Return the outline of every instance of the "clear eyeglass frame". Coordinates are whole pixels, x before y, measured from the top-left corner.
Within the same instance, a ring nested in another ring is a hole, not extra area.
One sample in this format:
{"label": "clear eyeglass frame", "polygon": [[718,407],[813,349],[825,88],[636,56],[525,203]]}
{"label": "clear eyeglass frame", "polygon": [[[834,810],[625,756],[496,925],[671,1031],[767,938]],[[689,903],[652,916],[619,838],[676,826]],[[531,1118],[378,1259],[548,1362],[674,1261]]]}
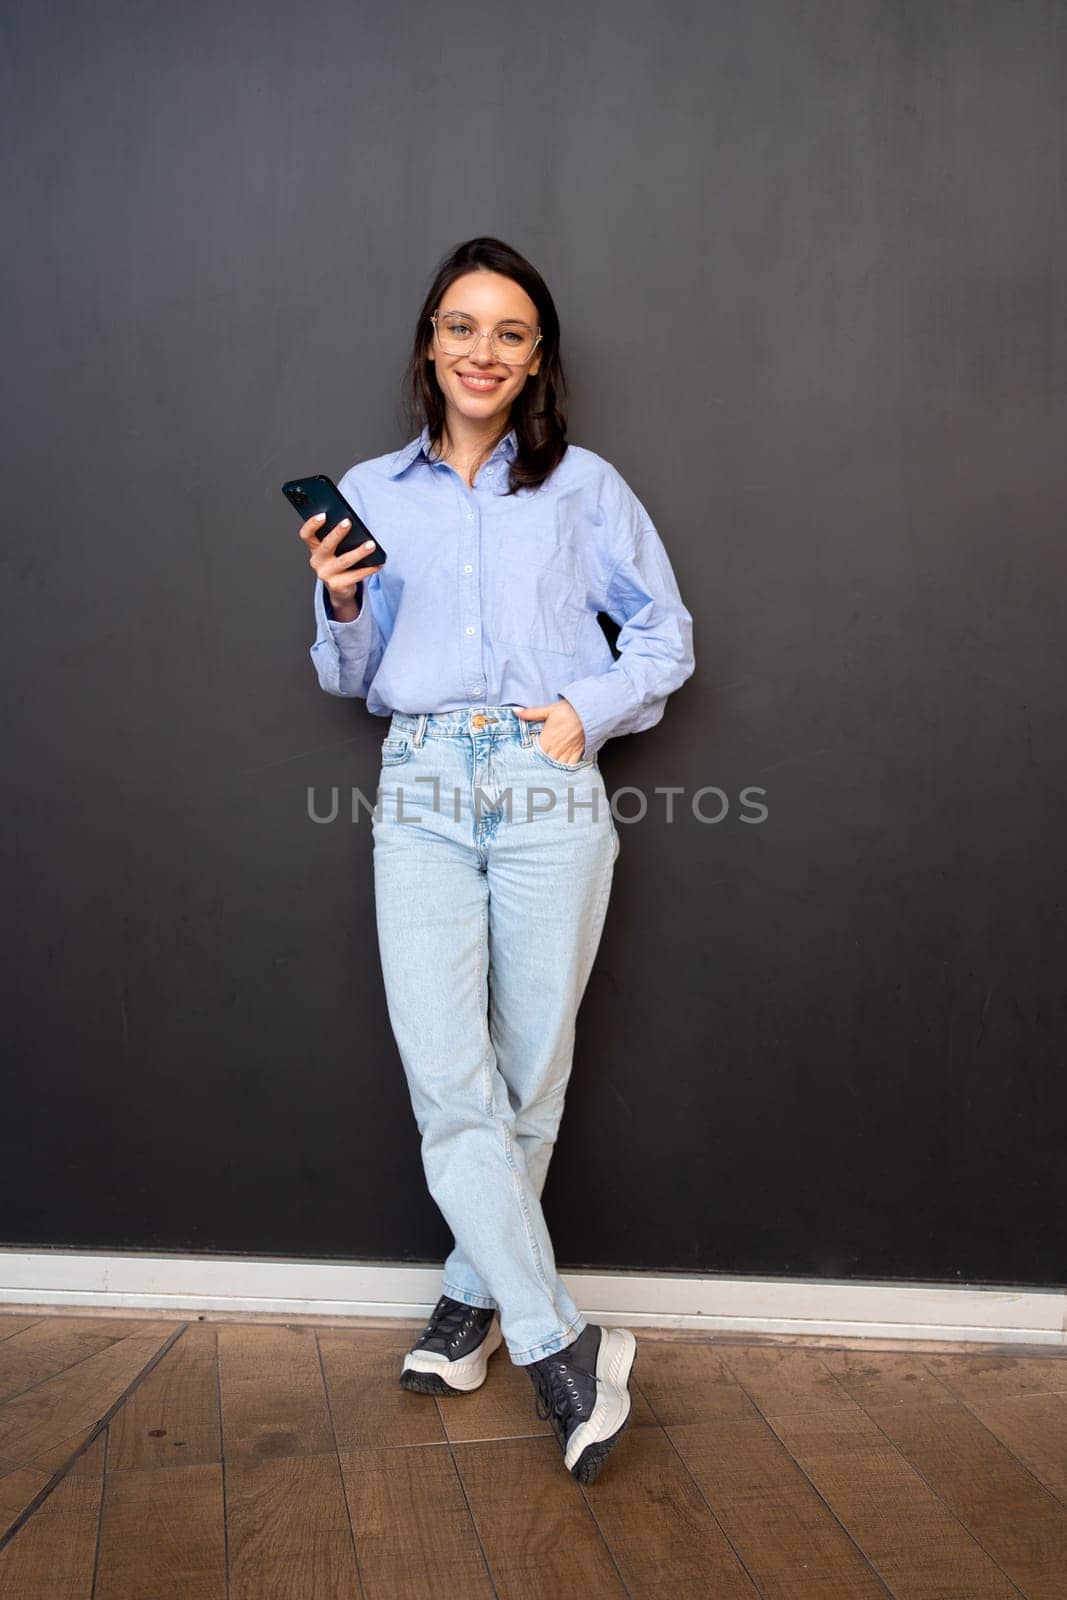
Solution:
{"label": "clear eyeglass frame", "polygon": [[[507,326],[507,320],[498,324],[491,330],[479,329],[477,337],[457,346],[453,340],[452,348],[442,339],[438,323],[439,313],[435,311],[430,317],[437,343],[444,354],[461,355],[468,355],[478,348],[483,337],[489,337],[494,357],[498,362],[511,366],[525,366],[532,358],[542,340],[542,333],[540,327],[535,330],[536,336],[530,350],[520,361],[510,360],[507,355],[503,355],[497,341],[497,329]],[[474,325],[473,319],[466,313],[446,312],[445,315],[462,315]],[[520,325],[529,328],[526,324]]]}

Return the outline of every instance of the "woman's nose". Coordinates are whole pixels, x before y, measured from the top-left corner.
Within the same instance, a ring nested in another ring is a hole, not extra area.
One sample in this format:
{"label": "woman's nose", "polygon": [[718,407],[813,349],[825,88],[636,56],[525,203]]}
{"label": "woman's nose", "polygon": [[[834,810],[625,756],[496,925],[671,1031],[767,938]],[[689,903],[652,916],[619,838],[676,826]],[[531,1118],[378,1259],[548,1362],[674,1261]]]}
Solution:
{"label": "woman's nose", "polygon": [[490,335],[483,332],[479,337],[475,346],[469,355],[469,359],[491,365],[496,363],[495,353],[493,350]]}

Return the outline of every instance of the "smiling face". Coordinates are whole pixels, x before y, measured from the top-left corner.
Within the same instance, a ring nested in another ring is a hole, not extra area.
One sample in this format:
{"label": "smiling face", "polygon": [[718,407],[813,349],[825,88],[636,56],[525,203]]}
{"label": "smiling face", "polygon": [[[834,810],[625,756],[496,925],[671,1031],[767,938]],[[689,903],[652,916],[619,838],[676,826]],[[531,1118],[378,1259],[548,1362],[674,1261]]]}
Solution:
{"label": "smiling face", "polygon": [[[475,429],[478,433],[502,428],[516,398],[529,377],[538,371],[541,359],[541,345],[525,366],[514,366],[498,360],[489,339],[482,336],[467,354],[454,355],[443,352],[437,339],[431,338],[425,354],[435,365],[437,380],[446,404],[446,426],[453,437]],[[495,329],[500,322],[520,321],[536,331],[539,321],[537,307],[520,285],[510,278],[491,271],[472,271],[452,281],[437,307],[439,328],[444,329],[446,312],[463,312],[478,331]]]}

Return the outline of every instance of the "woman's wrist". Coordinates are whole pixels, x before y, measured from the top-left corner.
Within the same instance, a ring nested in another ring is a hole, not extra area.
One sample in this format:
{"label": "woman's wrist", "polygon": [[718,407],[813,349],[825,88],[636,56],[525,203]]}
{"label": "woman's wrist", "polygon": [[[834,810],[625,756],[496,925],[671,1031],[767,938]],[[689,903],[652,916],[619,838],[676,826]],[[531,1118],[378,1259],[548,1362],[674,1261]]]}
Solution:
{"label": "woman's wrist", "polygon": [[361,609],[359,590],[348,599],[344,600],[330,596],[330,610],[335,621],[342,622],[350,622],[358,619]]}

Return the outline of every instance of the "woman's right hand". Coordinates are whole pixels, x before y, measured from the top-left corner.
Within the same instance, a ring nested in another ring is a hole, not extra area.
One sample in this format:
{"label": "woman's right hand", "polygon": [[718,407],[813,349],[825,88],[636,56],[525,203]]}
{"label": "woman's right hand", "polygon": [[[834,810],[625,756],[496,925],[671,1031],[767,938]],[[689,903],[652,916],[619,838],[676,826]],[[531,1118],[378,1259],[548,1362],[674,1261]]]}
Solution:
{"label": "woman's right hand", "polygon": [[321,513],[306,520],[301,526],[299,535],[310,551],[309,559],[312,570],[322,581],[330,594],[330,607],[337,621],[353,621],[360,615],[360,607],[356,597],[360,582],[380,570],[384,563],[373,566],[357,566],[357,562],[366,561],[374,547],[374,540],[369,540],[355,550],[339,557],[333,553],[348,531],[350,524],[348,518],[342,521],[320,539],[316,536],[326,516]]}

